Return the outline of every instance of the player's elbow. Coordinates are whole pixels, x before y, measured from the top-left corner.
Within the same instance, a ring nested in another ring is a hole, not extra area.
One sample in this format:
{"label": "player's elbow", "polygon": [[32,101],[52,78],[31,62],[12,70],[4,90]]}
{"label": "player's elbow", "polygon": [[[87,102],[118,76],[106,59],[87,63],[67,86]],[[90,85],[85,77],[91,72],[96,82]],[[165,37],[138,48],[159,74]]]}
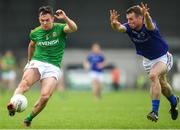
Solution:
{"label": "player's elbow", "polygon": [[114,29],[115,31],[123,33],[124,32],[126,32],[126,28],[122,25],[120,26],[117,27],[117,25]]}
{"label": "player's elbow", "polygon": [[66,33],[72,33],[77,31],[78,29],[77,25],[75,24],[70,25],[72,26],[67,25],[69,26],[65,26],[64,31]]}
{"label": "player's elbow", "polygon": [[76,32],[78,29],[77,25],[74,23],[74,24],[71,28],[71,32]]}
{"label": "player's elbow", "polygon": [[77,25],[75,25],[72,31],[75,32],[79,29],[78,28]]}

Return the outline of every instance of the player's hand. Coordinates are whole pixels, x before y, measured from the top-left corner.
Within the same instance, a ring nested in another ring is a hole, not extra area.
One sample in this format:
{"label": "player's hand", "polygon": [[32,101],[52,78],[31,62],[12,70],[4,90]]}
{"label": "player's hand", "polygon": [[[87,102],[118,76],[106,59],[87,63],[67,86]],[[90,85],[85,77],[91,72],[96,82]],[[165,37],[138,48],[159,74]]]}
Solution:
{"label": "player's hand", "polygon": [[149,13],[149,9],[146,3],[145,5],[142,1],[141,3],[141,7],[140,5],[143,15],[145,16]]}
{"label": "player's hand", "polygon": [[100,69],[104,68],[104,63],[99,63],[98,62],[97,67]]}
{"label": "player's hand", "polygon": [[120,24],[120,21],[119,23],[118,19],[120,15],[120,13],[119,15],[117,11],[113,9],[114,10],[110,10],[110,20],[112,24]]}
{"label": "player's hand", "polygon": [[54,15],[57,19],[62,20],[60,19],[65,20],[67,17],[64,11],[59,9],[55,12],[57,13]]}

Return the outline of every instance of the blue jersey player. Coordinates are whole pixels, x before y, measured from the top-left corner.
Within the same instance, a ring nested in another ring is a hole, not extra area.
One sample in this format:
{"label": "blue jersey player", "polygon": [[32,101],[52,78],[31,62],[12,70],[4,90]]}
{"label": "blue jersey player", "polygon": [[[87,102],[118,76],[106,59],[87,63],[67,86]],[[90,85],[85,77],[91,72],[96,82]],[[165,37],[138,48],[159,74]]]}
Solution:
{"label": "blue jersey player", "polygon": [[103,76],[103,72],[105,63],[105,59],[102,53],[100,45],[98,43],[94,43],[92,46],[91,52],[88,56],[87,59],[86,66],[89,66],[90,71],[90,75],[92,82],[93,86],[92,90],[93,88],[93,93],[95,97],[96,100],[99,100],[101,97],[101,91]]}
{"label": "blue jersey player", "polygon": [[171,68],[173,63],[173,59],[172,55],[168,52],[168,47],[167,43],[161,36],[158,28],[155,22],[151,17],[149,13],[149,9],[146,4],[141,3],[141,6],[137,5],[138,6],[133,6],[128,9],[126,13],[127,21],[129,22],[122,24],[118,21],[119,14],[114,10],[110,10],[110,17],[111,25],[114,30],[119,32],[123,32],[127,33],[131,40],[135,45],[136,51],[137,54],[143,57],[143,65],[145,69],[148,73],[150,81],[150,93],[152,101],[152,110],[147,116],[147,118],[151,120],[156,122],[158,119],[158,112],[160,101],[160,96],[161,92],[167,98],[170,103],[171,106],[170,111],[172,120],[176,120],[178,116],[178,106],[179,98],[172,93],[172,89],[166,78],[167,73]]}

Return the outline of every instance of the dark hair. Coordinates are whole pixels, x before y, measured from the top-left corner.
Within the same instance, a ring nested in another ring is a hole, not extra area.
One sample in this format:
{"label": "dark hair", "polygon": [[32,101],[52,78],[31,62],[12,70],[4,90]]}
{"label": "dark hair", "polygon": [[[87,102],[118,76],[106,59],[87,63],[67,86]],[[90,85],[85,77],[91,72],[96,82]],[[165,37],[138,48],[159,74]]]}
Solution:
{"label": "dark hair", "polygon": [[50,6],[43,6],[39,8],[39,15],[42,15],[49,14],[53,16],[53,8]]}
{"label": "dark hair", "polygon": [[143,14],[139,5],[135,5],[137,6],[133,6],[128,9],[127,8],[126,14],[135,13],[136,16],[143,16]]}

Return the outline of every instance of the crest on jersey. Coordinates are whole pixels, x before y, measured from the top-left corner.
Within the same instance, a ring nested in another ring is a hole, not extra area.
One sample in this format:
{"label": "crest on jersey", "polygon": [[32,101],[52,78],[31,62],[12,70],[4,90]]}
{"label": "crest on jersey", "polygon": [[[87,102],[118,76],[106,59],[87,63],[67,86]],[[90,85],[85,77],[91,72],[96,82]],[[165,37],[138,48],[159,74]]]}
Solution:
{"label": "crest on jersey", "polygon": [[53,32],[52,35],[52,37],[57,37],[57,33],[55,32]]}
{"label": "crest on jersey", "polygon": [[48,39],[49,41],[49,36],[48,35],[45,36],[47,41]]}

